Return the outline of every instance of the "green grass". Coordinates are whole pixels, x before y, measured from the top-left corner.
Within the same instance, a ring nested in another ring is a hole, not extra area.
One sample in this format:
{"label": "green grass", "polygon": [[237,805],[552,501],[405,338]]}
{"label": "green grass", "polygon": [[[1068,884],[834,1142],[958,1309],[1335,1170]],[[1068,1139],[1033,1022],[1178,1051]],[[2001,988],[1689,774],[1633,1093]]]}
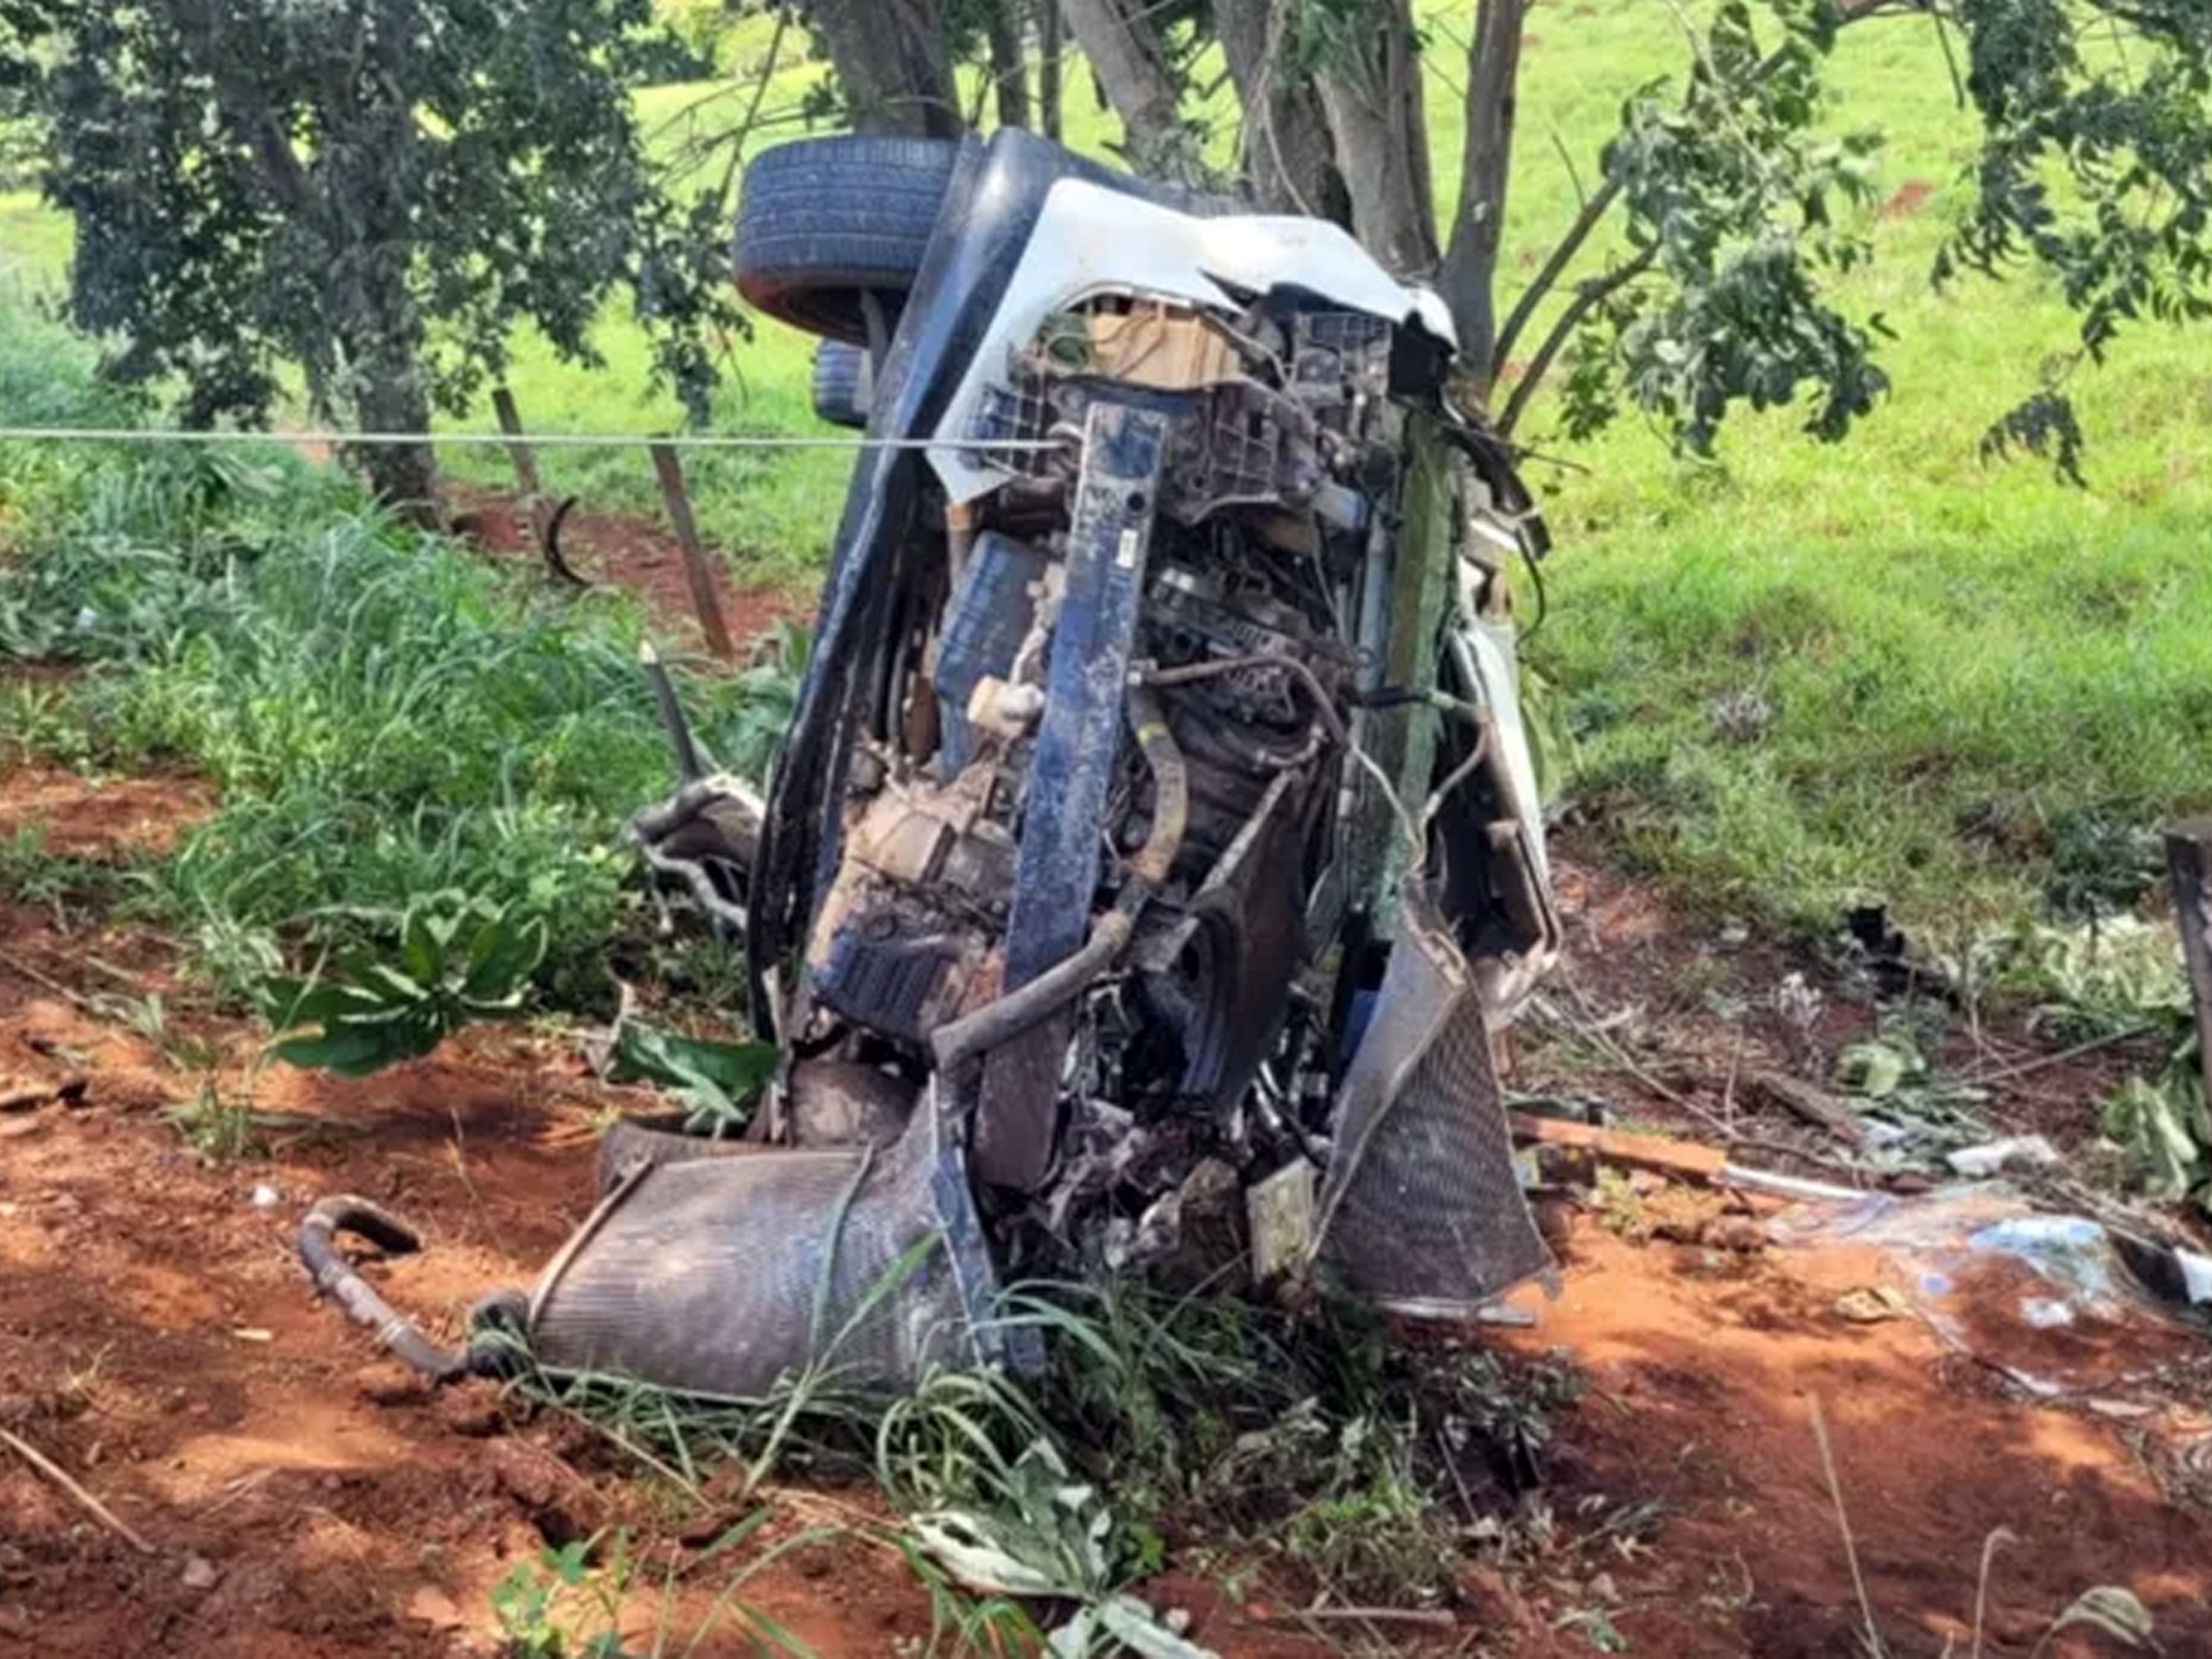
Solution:
{"label": "green grass", "polygon": [[[1534,468],[1560,546],[1547,574],[1553,613],[1531,652],[1578,741],[1571,791],[1634,856],[1697,903],[1819,929],[1849,897],[1882,896],[1911,922],[2033,910],[2069,821],[2087,815],[2140,825],[2212,801],[2212,633],[2188,625],[2212,597],[2195,534],[2212,490],[2212,335],[2142,332],[2074,381],[2090,443],[2087,492],[2063,488],[2033,461],[1984,468],[1976,439],[2072,338],[2067,312],[2039,278],[1931,292],[1926,276],[1973,139],[1925,20],[1899,17],[1847,29],[1836,59],[1834,125],[1885,131],[1884,191],[1915,189],[1875,224],[1878,259],[1840,287],[1848,309],[1884,315],[1899,337],[1882,351],[1894,393],[1844,445],[1814,444],[1787,410],[1735,422],[1711,465],[1683,465],[1634,419],[1568,455],[1576,470]],[[1532,270],[1570,218],[1624,96],[1688,61],[1676,10],[1661,0],[1539,9],[1525,51],[1516,169],[1504,264],[1510,276]],[[842,501],[845,456],[700,454],[687,463],[702,522],[744,580],[801,582],[819,568]],[[642,338],[611,311],[599,368],[559,364],[539,341],[520,340],[511,380],[526,423],[545,429],[665,430],[678,423],[673,402],[649,392]],[[717,430],[819,433],[807,403],[808,341],[766,321],[733,346]],[[722,47],[732,85],[648,88],[638,106],[659,154],[732,130],[746,111],[769,26],[757,16],[735,26]],[[1425,4],[1432,41],[1428,105],[1440,190],[1456,193],[1464,9]],[[551,489],[650,512],[658,498],[641,452],[547,453]],[[66,229],[19,196],[0,199],[0,283],[52,276],[66,250]],[[798,136],[801,100],[823,71],[787,45],[754,143]],[[1115,136],[1079,72],[1068,79],[1070,138],[1098,151]],[[1713,699],[1749,693],[1771,710],[1760,730],[1729,736],[1709,716]],[[453,452],[448,465],[466,477],[503,479],[497,452]],[[1226,159],[1227,92],[1212,103],[1214,159]],[[1549,453],[1540,403],[1528,434]],[[453,424],[489,426],[482,409]]]}
{"label": "green grass", "polygon": [[[56,745],[88,766],[136,768],[173,757],[218,785],[221,807],[145,878],[149,904],[199,942],[203,963],[223,989],[241,994],[284,958],[308,963],[325,949],[383,935],[417,896],[453,890],[544,921],[553,941],[538,978],[556,998],[586,997],[605,986],[608,942],[641,903],[619,831],[629,814],[673,787],[672,764],[635,656],[643,620],[636,606],[611,592],[558,597],[458,547],[384,521],[331,472],[272,452],[93,450],[63,470],[38,446],[0,446],[0,527],[16,551],[0,568],[0,657],[82,664],[85,674],[69,688],[15,689],[0,706],[0,753]],[[790,691],[777,676],[685,677],[685,690],[710,750],[742,771],[763,768]],[[0,307],[0,389],[47,374],[49,419],[111,419],[107,400],[83,380],[82,346]]]}

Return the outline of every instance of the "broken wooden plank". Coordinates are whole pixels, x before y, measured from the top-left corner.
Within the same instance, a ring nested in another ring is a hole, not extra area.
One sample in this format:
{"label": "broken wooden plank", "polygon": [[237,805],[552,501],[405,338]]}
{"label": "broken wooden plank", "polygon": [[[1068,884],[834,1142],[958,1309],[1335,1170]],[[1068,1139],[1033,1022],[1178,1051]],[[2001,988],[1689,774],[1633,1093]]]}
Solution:
{"label": "broken wooden plank", "polygon": [[1864,1144],[1865,1128],[1858,1118],[1841,1100],[1814,1085],[1784,1073],[1760,1068],[1744,1073],[1739,1081],[1769,1102],[1814,1127],[1824,1130],[1845,1144],[1855,1146]]}
{"label": "broken wooden plank", "polygon": [[1704,1182],[1717,1182],[1728,1166],[1728,1156],[1723,1149],[1662,1137],[1540,1117],[1516,1111],[1507,1113],[1509,1125],[1516,1139],[1586,1151],[1610,1162],[1677,1177]]}

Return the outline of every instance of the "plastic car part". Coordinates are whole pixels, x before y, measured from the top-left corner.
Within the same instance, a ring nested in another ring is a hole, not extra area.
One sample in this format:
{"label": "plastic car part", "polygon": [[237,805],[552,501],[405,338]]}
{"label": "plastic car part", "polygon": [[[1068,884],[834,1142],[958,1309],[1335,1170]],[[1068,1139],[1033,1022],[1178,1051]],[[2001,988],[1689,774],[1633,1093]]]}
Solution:
{"label": "plastic car part", "polygon": [[949,776],[964,769],[971,755],[969,704],[980,684],[988,678],[1005,679],[1036,617],[1036,602],[1031,592],[1042,582],[1048,561],[1046,550],[997,532],[985,532],[976,538],[946,609],[933,683],[939,700],[944,768]]}

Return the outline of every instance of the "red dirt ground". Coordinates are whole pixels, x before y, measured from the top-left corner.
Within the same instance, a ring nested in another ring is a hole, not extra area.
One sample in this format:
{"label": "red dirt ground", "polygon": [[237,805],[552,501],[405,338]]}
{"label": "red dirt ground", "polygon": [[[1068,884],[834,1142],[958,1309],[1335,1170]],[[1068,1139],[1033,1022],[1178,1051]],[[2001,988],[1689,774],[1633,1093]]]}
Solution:
{"label": "red dirt ground", "polygon": [[[702,640],[678,542],[672,531],[656,520],[635,515],[597,513],[579,508],[571,512],[562,526],[561,546],[570,568],[589,580],[625,586],[640,594],[660,624],[695,648]],[[457,483],[447,486],[450,507],[465,521],[470,539],[490,552],[540,563],[543,551],[512,494]],[[731,638],[741,646],[783,620],[803,620],[811,614],[811,596],[775,587],[739,587],[731,580],[725,562],[714,557],[710,568],[720,608]]]}
{"label": "red dirt ground", "polygon": [[[267,1158],[204,1167],[161,1115],[197,1085],[128,1026],[119,998],[161,991],[173,1026],[224,1046],[234,1088],[248,1039],[196,1006],[161,938],[85,923],[64,934],[48,909],[0,905],[0,1095],[82,1077],[82,1102],[0,1114],[0,1425],[52,1457],[155,1547],[143,1558],[0,1448],[0,1653],[341,1657],[494,1652],[490,1588],[544,1542],[625,1524],[651,1560],[688,1559],[677,1540],[696,1520],[627,1470],[601,1438],[559,1416],[504,1406],[487,1384],[431,1395],[401,1376],[308,1291],[290,1240],[303,1205],[334,1189],[365,1192],[423,1226],[429,1248],[381,1270],[389,1295],[443,1328],[485,1288],[529,1281],[587,1207],[594,1126],[637,1097],[592,1083],[562,1042],[520,1031],[471,1032],[428,1060],[355,1083],[276,1069],[262,1077],[253,1104],[279,1115]],[[1987,1654],[2022,1659],[2051,1613],[2094,1583],[2130,1585],[2154,1607],[2167,1654],[2212,1654],[2212,1515],[2164,1498],[2144,1423],[2024,1403],[1911,1320],[1858,1326],[1837,1316],[1834,1299],[1888,1273],[1870,1255],[1627,1241],[1589,1214],[1574,1220],[1563,1295],[1513,1346],[1573,1354],[1592,1386],[1559,1419],[1547,1504],[1561,1534],[1584,1534],[1625,1504],[1660,1504],[1656,1536],[1551,1548],[1538,1526],[1470,1562],[1456,1630],[1379,1626],[1368,1649],[1532,1656],[1592,1653],[1593,1611],[1655,1659],[1836,1659],[1857,1653],[1856,1599],[1808,1413],[1822,1401],[1869,1596],[1900,1659],[1932,1659],[1971,1617],[1982,1540],[1999,1525],[2015,1534],[1993,1577]],[[865,1531],[786,1556],[742,1594],[823,1655],[919,1652],[931,1630],[927,1603],[896,1553]],[[205,791],[174,780],[101,787],[35,768],[0,775],[0,823],[46,821],[57,844],[101,857],[154,843],[206,805]],[[1630,889],[1578,869],[1562,884],[1599,1000],[1665,989],[1668,931]],[[1199,1614],[1195,1636],[1231,1658],[1316,1651],[1268,1604],[1231,1606],[1205,1580],[1177,1579],[1162,1595]],[[778,1492],[775,1528],[872,1517],[853,1493]],[[677,1651],[714,1587],[684,1591]],[[699,1652],[744,1650],[733,1628]]]}

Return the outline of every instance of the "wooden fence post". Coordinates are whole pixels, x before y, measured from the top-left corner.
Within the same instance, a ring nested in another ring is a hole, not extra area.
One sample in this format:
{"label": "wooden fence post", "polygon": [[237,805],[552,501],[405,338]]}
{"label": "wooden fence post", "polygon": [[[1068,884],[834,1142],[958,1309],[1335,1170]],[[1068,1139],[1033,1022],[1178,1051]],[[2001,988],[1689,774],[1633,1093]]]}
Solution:
{"label": "wooden fence post", "polygon": [[2166,847],[2170,890],[2183,942],[2193,1005],[2205,1096],[2200,1128],[2212,1143],[2212,818],[2200,818],[2173,824],[2166,830]]}
{"label": "wooden fence post", "polygon": [[491,394],[495,417],[507,441],[507,447],[536,544],[542,550],[545,546],[550,507],[544,495],[534,454],[524,432],[514,398],[507,386],[495,387]]}
{"label": "wooden fence post", "polygon": [[649,448],[665,503],[675,528],[684,561],[691,599],[706,643],[716,656],[726,661],[733,658],[734,651],[719,604],[706,550],[698,535],[676,448],[665,442],[653,442]]}

